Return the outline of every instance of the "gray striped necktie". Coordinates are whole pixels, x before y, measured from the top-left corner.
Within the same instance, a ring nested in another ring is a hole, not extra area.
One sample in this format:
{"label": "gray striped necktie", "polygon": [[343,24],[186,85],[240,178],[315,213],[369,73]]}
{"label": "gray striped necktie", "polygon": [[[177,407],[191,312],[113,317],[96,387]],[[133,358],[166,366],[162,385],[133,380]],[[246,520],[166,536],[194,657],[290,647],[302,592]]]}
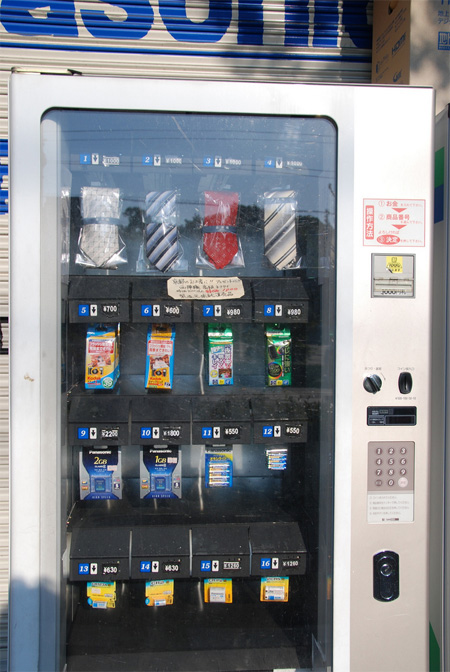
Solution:
{"label": "gray striped necktie", "polygon": [[181,251],[178,239],[178,231],[176,221],[176,202],[177,194],[176,190],[168,190],[168,191],[148,193],[145,200],[145,239],[146,255],[152,265],[162,272],[168,271],[180,256]]}
{"label": "gray striped necktie", "polygon": [[290,269],[295,265],[298,255],[296,229],[296,217],[297,203],[295,190],[275,190],[264,194],[264,254],[271,264],[278,270]]}

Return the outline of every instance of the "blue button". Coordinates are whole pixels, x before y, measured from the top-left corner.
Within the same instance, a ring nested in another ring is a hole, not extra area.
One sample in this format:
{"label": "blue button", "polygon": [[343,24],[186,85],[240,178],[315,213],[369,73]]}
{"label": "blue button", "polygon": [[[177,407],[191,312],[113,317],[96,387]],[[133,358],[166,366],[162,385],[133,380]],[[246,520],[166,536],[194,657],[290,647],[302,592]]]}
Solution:
{"label": "blue button", "polygon": [[89,304],[79,304],[78,307],[78,316],[89,316],[90,313]]}
{"label": "blue button", "polygon": [[260,563],[260,568],[263,569],[270,569],[271,567],[271,559],[269,558],[261,558]]}
{"label": "blue button", "polygon": [[86,575],[90,574],[90,565],[85,563],[79,563],[78,566],[78,574],[81,575]]}
{"label": "blue button", "polygon": [[205,156],[203,159],[203,166],[206,167],[213,167],[214,165],[214,158],[211,156]]}
{"label": "blue button", "polygon": [[150,304],[142,304],[141,307],[141,316],[144,316],[151,317],[153,313],[153,306]]}
{"label": "blue button", "polygon": [[80,164],[85,165],[91,164],[91,155],[89,154],[80,154]]}
{"label": "blue button", "polygon": [[151,439],[152,437],[152,428],[150,427],[141,427],[140,430],[140,438],[143,439]]}
{"label": "blue button", "polygon": [[77,436],[79,440],[85,440],[89,438],[89,428],[87,427],[79,427],[77,431]]}
{"label": "blue button", "polygon": [[202,560],[200,566],[200,570],[203,572],[210,572],[211,570],[211,561],[209,560]]}
{"label": "blue button", "polygon": [[147,165],[152,166],[154,162],[153,157],[153,155],[144,155],[142,158],[142,165]]}
{"label": "blue button", "polygon": [[203,316],[206,317],[210,317],[214,316],[214,306],[212,305],[204,305],[203,308]]}
{"label": "blue button", "polygon": [[264,167],[267,168],[274,168],[275,166],[275,159],[273,158],[266,158],[264,162]]}
{"label": "blue button", "polygon": [[269,317],[274,316],[275,310],[274,305],[266,304],[264,306],[264,315]]}
{"label": "blue button", "polygon": [[273,437],[273,430],[274,430],[273,426],[263,426],[263,430],[262,435],[265,437]]}
{"label": "blue button", "polygon": [[151,571],[151,562],[149,561],[141,561],[140,564],[140,572],[143,573],[150,573]]}
{"label": "blue button", "polygon": [[207,438],[205,439],[212,438],[213,433],[212,431],[212,427],[202,427],[202,438]]}

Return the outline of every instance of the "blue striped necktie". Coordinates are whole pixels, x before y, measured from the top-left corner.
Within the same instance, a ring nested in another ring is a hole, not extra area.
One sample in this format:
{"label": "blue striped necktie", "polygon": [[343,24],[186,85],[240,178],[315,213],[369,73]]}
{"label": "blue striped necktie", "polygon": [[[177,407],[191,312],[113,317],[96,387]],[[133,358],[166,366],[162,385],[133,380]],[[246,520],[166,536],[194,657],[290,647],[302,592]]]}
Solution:
{"label": "blue striped necktie", "polygon": [[148,193],[145,200],[145,241],[146,255],[150,263],[162,272],[167,272],[179,258],[181,251],[178,239],[178,229],[176,223],[176,208],[177,190],[169,190],[168,191]]}

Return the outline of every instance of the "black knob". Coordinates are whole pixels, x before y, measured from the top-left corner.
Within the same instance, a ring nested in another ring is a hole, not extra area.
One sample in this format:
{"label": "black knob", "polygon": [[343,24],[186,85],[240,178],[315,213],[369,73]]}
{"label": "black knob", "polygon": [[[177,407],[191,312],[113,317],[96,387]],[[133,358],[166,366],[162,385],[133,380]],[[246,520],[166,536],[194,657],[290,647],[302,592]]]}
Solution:
{"label": "black knob", "polygon": [[377,374],[372,374],[364,378],[363,385],[364,389],[368,392],[374,394],[380,391],[382,384],[382,380]]}
{"label": "black knob", "polygon": [[412,391],[413,383],[412,376],[410,372],[401,372],[399,376],[398,383],[399,391],[403,394],[408,394]]}

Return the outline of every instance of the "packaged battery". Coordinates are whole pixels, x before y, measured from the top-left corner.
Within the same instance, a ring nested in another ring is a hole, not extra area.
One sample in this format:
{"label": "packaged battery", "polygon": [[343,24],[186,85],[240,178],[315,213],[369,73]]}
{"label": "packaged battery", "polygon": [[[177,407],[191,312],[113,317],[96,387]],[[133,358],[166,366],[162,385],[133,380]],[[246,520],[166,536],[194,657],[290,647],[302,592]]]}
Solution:
{"label": "packaged battery", "polygon": [[116,600],[116,582],[87,582],[87,599],[89,607],[96,609],[102,609],[115,608]]}
{"label": "packaged battery", "polygon": [[204,599],[205,603],[232,603],[232,579],[204,579]]}
{"label": "packaged battery", "polygon": [[289,586],[289,577],[261,577],[260,596],[260,601],[267,602],[288,602]]}
{"label": "packaged battery", "polygon": [[224,324],[208,324],[207,328],[206,347],[208,367],[208,381],[209,385],[233,385],[233,334],[231,326]]}
{"label": "packaged battery", "polygon": [[120,375],[119,356],[120,325],[107,326],[100,324],[96,324],[88,327],[86,337],[85,380],[85,389],[113,389]]}
{"label": "packaged battery", "polygon": [[145,602],[146,606],[167,606],[173,604],[174,594],[174,580],[158,580],[156,581],[149,581],[145,583]]}
{"label": "packaged battery", "polygon": [[268,469],[273,470],[286,470],[287,466],[287,458],[288,452],[287,448],[267,448],[265,452],[266,454],[266,462]]}
{"label": "packaged battery", "polygon": [[266,384],[269,386],[287,386],[291,385],[292,360],[291,354],[292,346],[291,332],[289,327],[274,324],[266,326],[265,334],[266,338]]}
{"label": "packaged battery", "polygon": [[80,500],[111,500],[122,499],[121,451],[119,447],[113,446],[98,446],[94,447],[84,447],[80,450],[79,457]]}
{"label": "packaged battery", "polygon": [[141,446],[140,473],[140,495],[141,499],[176,499],[181,498],[182,493],[181,484],[181,451],[178,447],[166,446]]}
{"label": "packaged battery", "polygon": [[233,481],[233,453],[232,448],[223,449],[221,448],[205,448],[205,484],[207,488],[228,487],[232,487]]}
{"label": "packaged battery", "polygon": [[174,359],[175,330],[172,325],[164,324],[152,324],[148,326],[147,341],[147,345],[145,383],[145,388],[164,389],[172,389],[173,383]]}

